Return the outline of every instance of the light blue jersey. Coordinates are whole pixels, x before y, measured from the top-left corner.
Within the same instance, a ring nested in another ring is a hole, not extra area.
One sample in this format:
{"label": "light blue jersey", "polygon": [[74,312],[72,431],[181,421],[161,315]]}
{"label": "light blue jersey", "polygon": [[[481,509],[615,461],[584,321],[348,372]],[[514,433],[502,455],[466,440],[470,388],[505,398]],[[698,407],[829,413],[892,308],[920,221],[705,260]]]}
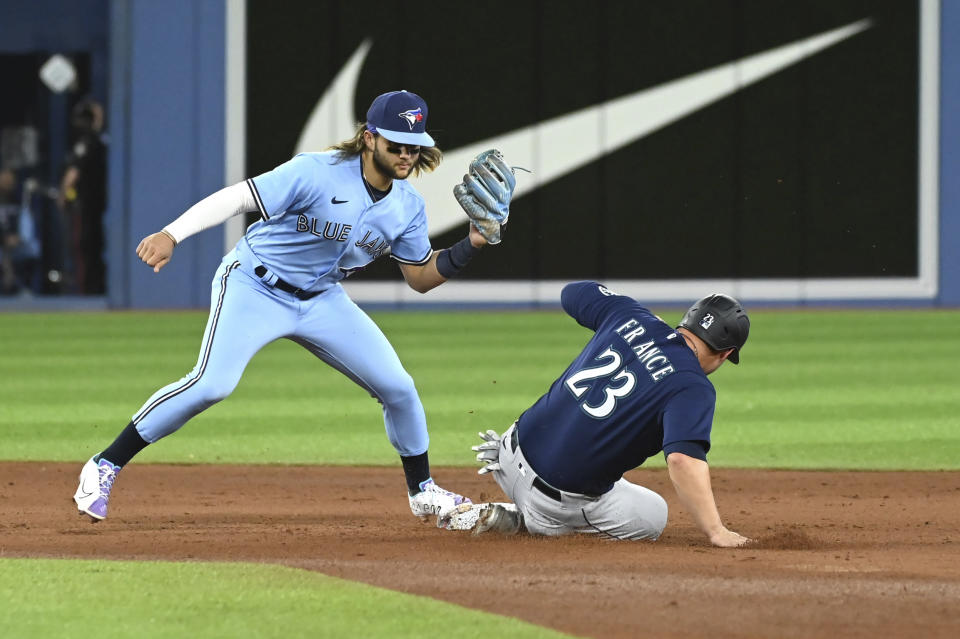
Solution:
{"label": "light blue jersey", "polygon": [[[476,249],[464,247],[467,237],[455,246],[462,258],[456,266],[447,252],[440,252],[442,270],[437,268],[429,238],[423,197],[398,175],[434,167],[434,161],[423,161],[414,145],[433,146],[433,140],[426,132],[427,105],[418,95],[402,90],[382,94],[371,105],[362,135],[364,150],[352,155],[336,152],[304,153],[267,172],[217,192],[182,215],[170,228],[144,238],[137,250],[142,260],[157,271],[170,261],[178,227],[182,239],[234,214],[256,210],[262,219],[249,226],[244,237],[224,257],[212,281],[209,316],[196,365],[185,376],[159,389],[143,404],[114,442],[84,465],[75,499],[79,511],[99,520],[106,516],[107,498],[117,471],[146,446],[178,430],[189,420],[232,393],[251,359],[267,344],[283,338],[294,342],[356,383],[381,404],[386,436],[401,458],[411,513],[422,518],[470,501],[436,485],[430,475],[426,417],[417,389],[386,336],[369,316],[351,300],[339,281],[388,252],[401,264],[404,277],[412,288],[422,293],[441,284],[468,261]],[[370,418],[360,412],[350,418],[350,427],[367,428]],[[365,166],[385,190],[377,190],[364,179],[365,161],[381,163]],[[336,405],[314,404],[315,411],[340,411]],[[298,418],[309,423],[313,417],[308,413]],[[396,159],[395,169],[383,168]]]}
{"label": "light blue jersey", "polygon": [[[423,199],[406,181],[394,180],[389,194],[374,203],[362,177],[360,155],[340,160],[334,152],[301,154],[271,171],[246,181],[255,199],[262,219],[251,225],[243,239],[225,257],[212,283],[211,311],[197,364],[185,377],[157,391],[131,419],[143,441],[153,442],[179,429],[187,420],[232,393],[250,359],[266,344],[284,337],[301,345],[357,383],[383,404],[384,421],[389,441],[403,457],[426,453],[429,441],[424,411],[412,379],[381,330],[347,295],[338,282],[389,250],[399,262],[425,265],[432,256]],[[303,298],[278,286],[275,277],[306,292],[318,294]],[[256,272],[263,265],[272,276]]]}
{"label": "light blue jersey", "polygon": [[260,264],[294,286],[309,291],[326,289],[390,250],[394,259],[406,264],[425,264],[432,254],[423,199],[407,181],[395,180],[388,195],[375,203],[362,179],[360,155],[344,158],[332,152],[301,154],[270,171],[247,181],[258,207],[261,220],[251,225],[237,247],[238,260],[251,268]]}

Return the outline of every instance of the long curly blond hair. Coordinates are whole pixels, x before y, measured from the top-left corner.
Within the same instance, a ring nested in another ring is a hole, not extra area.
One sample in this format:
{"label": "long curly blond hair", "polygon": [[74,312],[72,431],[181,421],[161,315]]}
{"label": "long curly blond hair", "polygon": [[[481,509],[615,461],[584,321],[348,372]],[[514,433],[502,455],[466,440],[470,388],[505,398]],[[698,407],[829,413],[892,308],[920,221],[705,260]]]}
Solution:
{"label": "long curly blond hair", "polygon": [[[351,139],[342,141],[327,148],[326,150],[333,150],[338,152],[344,159],[358,155],[365,149],[363,135],[367,128],[366,123],[362,122],[357,124],[356,134]],[[430,172],[438,167],[442,158],[442,151],[437,147],[421,147],[420,153],[412,168],[414,175],[419,176],[421,171]]]}

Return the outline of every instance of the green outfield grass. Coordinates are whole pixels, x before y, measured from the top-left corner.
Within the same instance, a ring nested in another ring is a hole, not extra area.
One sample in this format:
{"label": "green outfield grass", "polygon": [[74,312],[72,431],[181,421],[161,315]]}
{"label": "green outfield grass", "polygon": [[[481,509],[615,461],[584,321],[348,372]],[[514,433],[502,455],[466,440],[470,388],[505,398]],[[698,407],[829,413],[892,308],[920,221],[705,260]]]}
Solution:
{"label": "green outfield grass", "polygon": [[302,570],[257,564],[38,560],[0,559],[0,627],[5,637],[224,637],[317,637],[466,638],[487,639],[491,637],[545,638],[569,636],[512,619],[480,612],[431,599],[398,593]]}
{"label": "green outfield grass", "polygon": [[[752,332],[740,366],[726,365],[711,377],[719,393],[710,463],[716,466],[749,467],[883,469],[960,469],[960,395],[955,368],[960,349],[957,333],[960,312],[908,310],[807,311],[754,311]],[[0,314],[0,459],[83,460],[107,445],[151,393],[188,372],[196,360],[207,314],[199,312]],[[434,465],[472,465],[476,430],[502,429],[542,394],[580,349],[590,333],[559,312],[374,313],[417,383],[427,412],[431,436],[431,459]],[[379,404],[359,388],[293,343],[280,340],[257,354],[233,395],[191,421],[180,432],[145,450],[137,461],[353,464],[398,464],[397,456],[385,438]],[[668,322],[679,321],[680,312],[661,313]]]}
{"label": "green outfield grass", "polygon": [[[960,403],[955,366],[960,350],[958,311],[866,311],[818,312],[754,311],[752,333],[739,366],[725,365],[712,378],[719,394],[710,464],[737,467],[878,469],[960,469]],[[72,636],[92,632],[100,636],[294,637],[298,636],[531,637],[560,635],[513,620],[288,568],[245,564],[112,562],[0,559],[0,628],[10,637]],[[151,393],[188,372],[196,359],[206,315],[199,312],[0,314],[0,459],[81,462],[108,444]],[[472,466],[476,430],[502,429],[540,396],[577,353],[590,334],[560,312],[375,313],[419,387],[430,423],[432,464]],[[256,356],[234,394],[139,456],[137,462],[400,464],[385,436],[379,405],[359,388],[290,342],[277,342]],[[679,321],[679,311],[661,313],[668,322]]]}

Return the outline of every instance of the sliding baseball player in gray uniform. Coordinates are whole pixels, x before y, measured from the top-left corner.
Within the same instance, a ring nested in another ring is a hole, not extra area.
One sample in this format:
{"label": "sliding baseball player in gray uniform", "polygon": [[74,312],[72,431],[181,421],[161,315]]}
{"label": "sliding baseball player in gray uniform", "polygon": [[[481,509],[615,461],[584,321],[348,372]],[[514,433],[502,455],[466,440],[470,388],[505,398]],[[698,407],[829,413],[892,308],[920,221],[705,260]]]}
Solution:
{"label": "sliding baseball player in gray uniform", "polygon": [[657,539],[667,524],[668,508],[662,496],[625,480],[622,475],[662,450],[666,456],[669,474],[678,496],[713,545],[729,547],[742,545],[750,540],[724,527],[715,502],[707,462],[716,391],[706,377],[728,360],[736,364],[749,332],[749,318],[740,304],[729,296],[716,294],[701,299],[689,309],[675,330],[631,298],[615,294],[594,281],[568,284],[562,292],[562,306],[568,314],[595,333],[578,357],[531,408],[500,436],[493,430],[480,434],[484,442],[474,448],[484,466],[479,473],[490,473],[514,504],[468,504],[437,524],[453,529],[493,530],[510,533],[524,528],[531,533],[546,535],[584,533],[622,540]]}

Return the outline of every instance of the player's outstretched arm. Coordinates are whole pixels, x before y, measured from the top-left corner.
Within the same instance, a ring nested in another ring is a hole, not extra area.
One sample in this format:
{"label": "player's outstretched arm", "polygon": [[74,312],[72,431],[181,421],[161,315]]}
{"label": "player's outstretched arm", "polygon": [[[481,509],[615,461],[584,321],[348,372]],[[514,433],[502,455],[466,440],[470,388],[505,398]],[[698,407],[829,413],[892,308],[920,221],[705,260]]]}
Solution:
{"label": "player's outstretched arm", "polygon": [[410,287],[420,293],[425,293],[440,285],[460,271],[466,264],[487,242],[480,232],[471,223],[468,237],[453,247],[439,251],[435,251],[430,260],[424,265],[418,265],[399,263],[404,279]]}
{"label": "player's outstretched arm", "polygon": [[231,217],[247,211],[256,210],[256,203],[246,182],[241,182],[215,192],[194,205],[161,231],[145,237],[137,247],[137,255],[157,272],[171,260],[174,246],[185,239],[203,230],[220,224]]}
{"label": "player's outstretched arm", "polygon": [[721,547],[737,547],[748,543],[750,539],[727,529],[722,522],[716,504],[712,489],[708,464],[704,461],[678,452],[668,454],[667,461],[669,475],[682,504],[691,514],[697,524],[707,536],[712,544]]}
{"label": "player's outstretched arm", "polygon": [[420,293],[425,293],[446,281],[438,272],[436,266],[437,252],[435,252],[428,263],[421,265],[415,265],[400,263],[399,266],[402,274],[409,287]]}
{"label": "player's outstretched arm", "polygon": [[470,219],[469,236],[446,250],[435,252],[431,260],[423,266],[401,264],[401,269],[408,286],[421,293],[425,293],[458,274],[484,245],[500,243],[503,228],[508,221],[509,207],[516,184],[514,169],[506,163],[501,153],[494,148],[479,154],[472,160],[462,181],[454,187],[454,197]]}

